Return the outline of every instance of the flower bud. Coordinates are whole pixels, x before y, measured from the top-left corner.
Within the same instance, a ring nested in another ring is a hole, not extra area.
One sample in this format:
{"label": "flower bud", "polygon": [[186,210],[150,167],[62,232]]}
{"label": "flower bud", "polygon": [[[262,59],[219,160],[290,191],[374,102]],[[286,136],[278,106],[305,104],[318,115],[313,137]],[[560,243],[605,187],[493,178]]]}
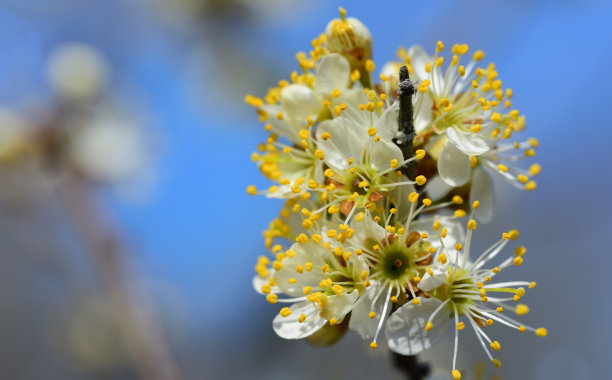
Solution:
{"label": "flower bud", "polygon": [[372,58],[372,39],[370,31],[362,22],[355,18],[345,18],[346,11],[340,7],[341,18],[332,20],[326,27],[327,47],[330,52],[342,54],[350,62],[351,70],[359,70],[363,77],[369,77],[365,68],[366,61]]}

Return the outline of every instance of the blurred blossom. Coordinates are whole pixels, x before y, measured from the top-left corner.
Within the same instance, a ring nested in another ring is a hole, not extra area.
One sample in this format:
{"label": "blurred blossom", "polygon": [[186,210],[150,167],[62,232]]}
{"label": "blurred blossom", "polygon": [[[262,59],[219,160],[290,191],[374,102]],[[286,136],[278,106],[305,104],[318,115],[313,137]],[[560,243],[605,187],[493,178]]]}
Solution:
{"label": "blurred blossom", "polygon": [[71,134],[70,156],[74,163],[89,177],[96,181],[107,183],[116,183],[127,179],[137,174],[146,167],[148,160],[146,141],[142,128],[133,122],[102,111],[80,125],[76,125]]}
{"label": "blurred blossom", "polygon": [[104,87],[106,83],[109,69],[106,60],[99,54],[97,50],[90,46],[79,42],[71,42],[60,45],[54,49],[49,58],[47,71],[50,83],[58,94],[63,97],[74,100],[91,98],[100,92]]}

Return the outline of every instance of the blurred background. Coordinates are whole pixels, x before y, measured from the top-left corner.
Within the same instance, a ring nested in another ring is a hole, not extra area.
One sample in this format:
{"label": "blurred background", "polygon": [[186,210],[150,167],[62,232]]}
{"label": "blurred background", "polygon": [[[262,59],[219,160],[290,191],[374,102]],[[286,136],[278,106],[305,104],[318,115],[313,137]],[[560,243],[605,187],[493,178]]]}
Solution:
{"label": "blurred background", "polygon": [[[495,220],[477,231],[476,248],[486,248],[500,231],[517,227],[528,250],[524,266],[504,278],[539,281],[524,299],[531,307],[526,323],[549,327],[546,340],[495,326],[493,333],[502,344],[502,369],[494,371],[471,333],[461,334],[459,363],[467,379],[608,379],[608,361],[612,347],[612,301],[609,279],[612,194],[610,103],[612,44],[612,3],[604,0],[441,1],[419,2],[393,1],[247,0],[1,0],[0,5],[0,47],[5,52],[0,63],[0,303],[0,379],[342,379],[403,378],[384,348],[374,352],[353,333],[331,348],[313,348],[303,341],[283,341],[275,336],[270,322],[278,310],[253,291],[251,281],[256,257],[265,251],[261,232],[278,212],[279,202],[246,196],[246,184],[266,184],[248,156],[266,135],[253,110],[242,102],[245,94],[261,95],[296,68],[295,52],[309,49],[310,43],[338,13],[339,4],[371,28],[377,67],[394,58],[397,47],[421,44],[431,51],[437,40],[483,49],[515,94],[514,103],[527,117],[527,135],[541,139],[538,161],[544,167],[535,193],[523,193],[498,183]],[[431,363],[434,374],[448,374],[453,350],[450,339],[420,358]]]}

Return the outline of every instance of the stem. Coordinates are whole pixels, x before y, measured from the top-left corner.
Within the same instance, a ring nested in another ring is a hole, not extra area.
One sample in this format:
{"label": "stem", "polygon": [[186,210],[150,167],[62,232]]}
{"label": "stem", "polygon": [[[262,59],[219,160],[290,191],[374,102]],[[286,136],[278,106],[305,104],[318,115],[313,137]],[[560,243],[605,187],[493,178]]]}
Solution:
{"label": "stem", "polygon": [[[414,84],[410,79],[408,70],[406,66],[401,66],[399,73],[399,90],[398,88],[399,103],[398,132],[392,141],[401,149],[404,159],[410,158],[414,156],[413,145],[413,141],[415,136],[414,119],[414,110],[412,98],[416,91]],[[413,161],[402,166],[400,169],[409,179],[414,179],[414,161]]]}

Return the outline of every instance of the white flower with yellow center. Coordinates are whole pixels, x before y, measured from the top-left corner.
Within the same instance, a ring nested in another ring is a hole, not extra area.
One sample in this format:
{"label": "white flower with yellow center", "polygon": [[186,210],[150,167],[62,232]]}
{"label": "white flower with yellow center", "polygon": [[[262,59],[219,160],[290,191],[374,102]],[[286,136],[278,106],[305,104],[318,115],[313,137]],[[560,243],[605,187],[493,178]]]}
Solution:
{"label": "white flower with yellow center", "polygon": [[[266,97],[266,103],[261,99],[248,95],[246,99],[247,103],[257,108],[262,120],[266,122],[265,130],[272,132],[266,144],[260,145],[259,152],[252,155],[253,161],[259,162],[260,169],[265,176],[274,181],[279,183],[281,187],[274,185],[269,189],[261,192],[270,197],[281,198],[289,198],[308,191],[307,183],[312,179],[319,182],[323,180],[322,162],[325,154],[316,146],[313,136],[319,122],[331,118],[331,99],[346,89],[351,82],[350,75],[350,67],[346,59],[338,54],[327,54],[318,63],[316,74],[308,73],[301,76],[293,75],[293,84],[281,80],[278,88]],[[335,105],[336,111],[340,110],[340,105]]]}
{"label": "white flower with yellow center", "polygon": [[[493,283],[492,279],[506,267],[522,265],[525,247],[518,247],[513,256],[502,261],[501,265],[485,270],[485,265],[499,254],[509,241],[518,238],[518,231],[514,230],[504,233],[501,239],[486,250],[474,261],[469,260],[472,233],[476,228],[476,221],[470,218],[464,244],[457,243],[454,247],[447,246],[441,240],[441,234],[437,234],[441,244],[434,259],[434,263],[420,281],[418,286],[424,293],[419,306],[408,304],[401,307],[388,319],[386,333],[390,349],[404,355],[414,355],[430,347],[438,341],[444,333],[450,320],[454,318],[455,328],[455,340],[452,375],[454,379],[460,379],[461,375],[456,366],[459,332],[469,323],[489,358],[497,368],[502,364],[492,356],[487,345],[495,351],[499,351],[501,347],[500,343],[489,338],[483,329],[497,322],[522,332],[529,330],[534,332],[539,336],[546,336],[547,332],[545,328],[534,328],[526,326],[505,314],[509,310],[520,316],[528,313],[529,309],[525,304],[516,304],[525,293],[525,287],[531,288],[535,287],[535,282],[518,281]],[[440,223],[433,227],[440,232]],[[445,260],[438,260],[443,255]]]}
{"label": "white flower with yellow center", "polygon": [[[291,303],[290,306],[282,308],[279,315],[273,320],[273,328],[279,336],[288,339],[298,339],[308,337],[327,324],[333,326],[342,322],[369,285],[365,280],[369,277],[369,269],[362,257],[339,254],[337,249],[332,249],[334,241],[329,236],[336,237],[337,231],[331,228],[337,220],[322,220],[307,234],[301,233],[296,237],[297,242],[284,252],[279,244],[271,248],[276,257],[272,263],[266,256],[260,257],[255,269],[257,273],[253,281],[255,289],[266,296],[269,303]],[[278,297],[284,294],[289,298]],[[320,233],[313,233],[316,229]]]}
{"label": "white flower with yellow center", "polygon": [[486,69],[475,66],[485,57],[481,50],[474,53],[471,61],[464,66],[460,64],[462,58],[470,49],[466,44],[453,46],[451,62],[443,69],[445,61],[441,53],[444,49],[443,43],[438,41],[435,54],[432,58],[419,45],[406,50],[401,48],[398,54],[403,63],[391,62],[384,66],[381,77],[385,91],[391,94],[396,93],[397,73],[400,66],[406,64],[413,78],[418,84],[418,94],[415,98],[415,126],[417,134],[415,145],[425,144],[427,152],[436,160],[439,176],[450,188],[462,186],[471,181],[471,199],[480,199],[482,206],[476,215],[482,220],[491,219],[492,194],[490,177],[481,169],[486,168],[498,174],[517,188],[529,190],[534,190],[537,184],[531,179],[540,172],[540,165],[534,164],[527,170],[514,167],[513,163],[525,157],[533,157],[538,143],[536,139],[529,139],[522,143],[504,144],[500,142],[511,137],[513,133],[524,129],[525,119],[516,109],[506,111],[512,104],[513,90],[503,88],[494,64],[490,64]]}

